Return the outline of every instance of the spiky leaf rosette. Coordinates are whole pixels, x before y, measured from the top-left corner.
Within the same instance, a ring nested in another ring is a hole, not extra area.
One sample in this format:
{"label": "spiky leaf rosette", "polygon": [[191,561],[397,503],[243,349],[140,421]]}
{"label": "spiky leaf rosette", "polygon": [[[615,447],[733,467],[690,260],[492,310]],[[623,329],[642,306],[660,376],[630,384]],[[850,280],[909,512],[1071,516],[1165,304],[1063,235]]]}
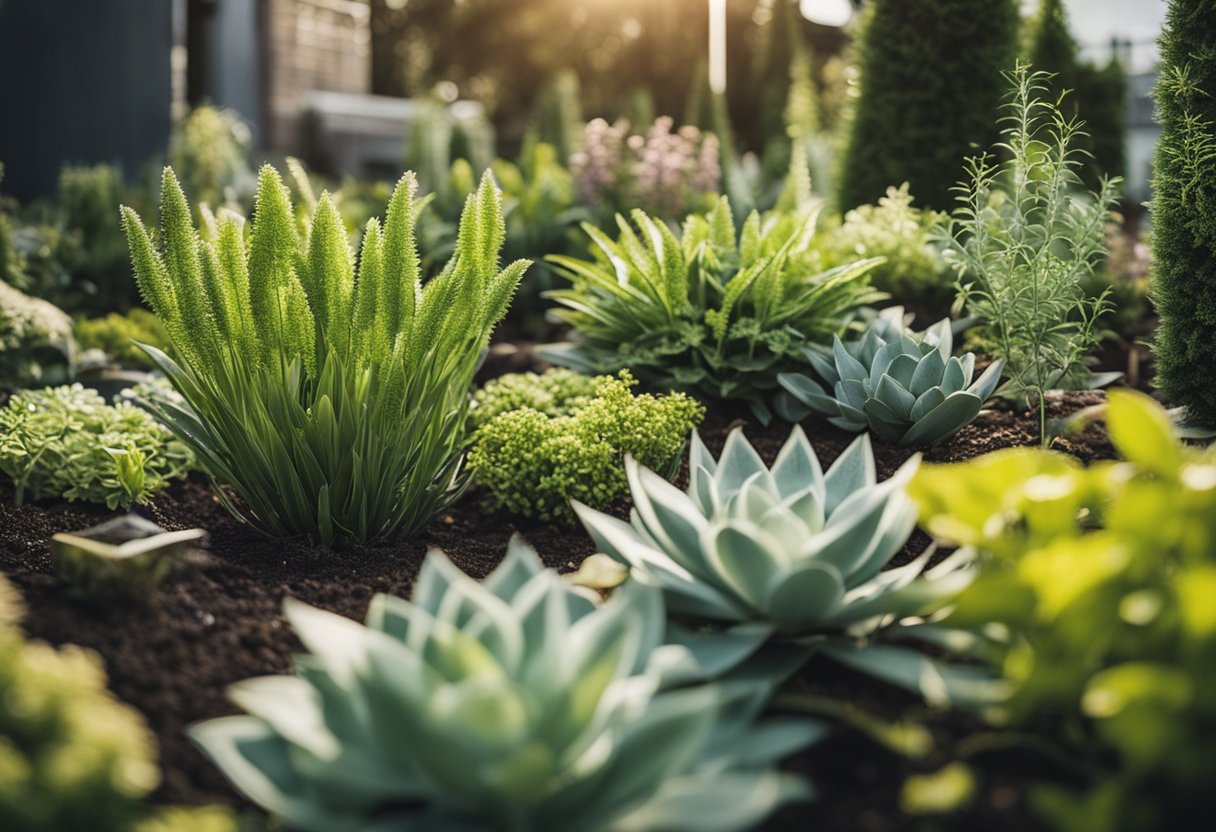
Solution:
{"label": "spiky leaf rosette", "polygon": [[134,211],[122,209],[139,287],[169,332],[177,361],[152,348],[146,349],[187,402],[183,407],[161,399],[154,404],[161,418],[193,451],[216,483],[233,489],[240,503],[218,488],[222,502],[239,518],[269,535],[311,534],[325,543],[378,540],[413,532],[455,497],[464,482],[460,466],[468,386],[493,327],[502,316],[528,263],[521,260],[499,271],[498,254],[504,235],[499,195],[489,174],[466,202],[455,252],[441,273],[423,286],[414,237],[416,183],[412,174],[404,174],[390,200],[384,223],[368,221],[357,268],[343,224],[330,196],[322,193],[305,234],[299,234],[289,196],[278,174],[268,166],[261,170],[251,234],[245,235],[243,218],[227,211],[199,232],[172,170],[166,169],[163,180],[159,249]]}
{"label": "spiky leaf rosette", "polygon": [[824,342],[843,327],[854,309],[884,297],[870,288],[866,274],[882,259],[861,260],[818,274],[812,244],[818,212],[808,208],[751,215],[738,232],[725,196],[710,213],[690,216],[678,238],[664,222],[639,211],[632,212],[632,223],[618,215],[619,239],[614,241],[592,225],[583,226],[594,243],[592,262],[566,257],[549,257],[572,288],[548,293],[564,307],[556,313],[577,332],[578,343],[551,345],[539,353],[556,363],[589,373],[612,373],[625,368],[654,389],[683,391],[713,400],[746,400],[764,423],[772,417],[767,400],[777,389],[777,373],[805,366],[804,349],[810,344]]}
{"label": "spiky leaf rosette", "polygon": [[[882,570],[903,546],[915,525],[916,509],[904,489],[920,463],[914,456],[889,480],[878,482],[868,434],[858,437],[825,473],[800,427],[796,427],[770,470],[738,428],[729,436],[720,459],[715,461],[694,433],[686,493],[631,459],[626,462],[634,507],[628,523],[578,504],[574,507],[600,550],[627,564],[635,578],[663,589],[671,615],[699,632],[694,641],[709,649],[731,651],[724,643],[704,635],[707,628],[752,644],[738,650],[724,669],[745,660],[768,639],[824,645],[843,636],[860,637],[878,661],[853,656],[851,649],[830,645],[842,659],[885,678],[917,688],[916,672],[884,674],[878,665],[898,660],[869,646],[869,640],[882,626],[910,616],[923,616],[942,608],[970,582],[969,553],[961,552],[926,571],[931,549],[903,566]],[[900,657],[909,668],[917,667],[915,658]]]}
{"label": "spiky leaf rosette", "polygon": [[953,356],[953,337],[950,319],[944,319],[922,333],[910,333],[903,325],[903,308],[895,307],[884,311],[862,337],[847,344],[835,336],[831,361],[814,350],[807,355],[822,384],[807,375],[784,373],[778,379],[788,395],[776,399],[778,414],[795,423],[811,411],[825,416],[835,426],[852,431],[870,430],[881,440],[903,446],[930,445],[951,437],[974,419],[999,382],[1003,361],[994,362],[973,383],[975,356],[970,352],[960,358]]}
{"label": "spiky leaf rosette", "polygon": [[757,726],[753,721],[768,689],[704,686],[669,691],[662,683],[661,667],[681,651],[661,645],[664,611],[660,592],[635,582],[599,607],[544,566],[531,548],[515,537],[503,562],[481,585],[463,574],[436,550],[424,562],[411,602],[380,594],[371,603],[366,626],[289,600],[285,611],[308,651],[293,677],[263,677],[235,684],[230,695],[249,715],[212,720],[193,727],[192,737],[246,795],[292,827],[307,832],[384,832],[400,829],[574,831],[643,830],[741,830],[750,828],[781,803],[806,794],[802,782],[774,770],[772,760],[817,738],[820,726],[784,719]]}

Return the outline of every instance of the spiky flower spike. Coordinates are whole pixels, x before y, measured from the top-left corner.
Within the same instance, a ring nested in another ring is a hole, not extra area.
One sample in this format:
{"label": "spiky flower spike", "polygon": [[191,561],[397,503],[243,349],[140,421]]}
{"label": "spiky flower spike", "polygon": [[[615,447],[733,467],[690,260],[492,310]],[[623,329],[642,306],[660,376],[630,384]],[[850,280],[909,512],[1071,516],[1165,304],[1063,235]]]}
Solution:
{"label": "spiky flower spike", "polygon": [[414,236],[416,178],[406,172],[392,195],[383,226],[374,218],[368,223],[357,268],[344,225],[328,193],[322,194],[304,234],[299,234],[288,192],[274,168],[261,169],[251,233],[245,234],[243,218],[226,211],[200,232],[194,227],[189,206],[171,169],[163,172],[160,249],[132,209],[122,210],[139,288],[170,333],[175,358],[145,347],[188,403],[184,408],[163,400],[151,403],[165,422],[191,448],[216,483],[230,487],[242,498],[240,507],[219,488],[220,499],[239,518],[270,535],[310,534],[326,543],[375,540],[412,532],[455,497],[464,482],[460,469],[467,390],[480,355],[529,263],[521,260],[500,271],[497,257],[505,235],[499,194],[489,173],[464,206],[455,254],[440,274],[423,286]]}
{"label": "spiky flower spike", "polygon": [[207,721],[190,729],[194,740],[245,794],[293,828],[307,832],[364,832],[400,830],[595,832],[742,830],[751,828],[779,804],[807,795],[804,783],[772,766],[777,758],[819,738],[823,726],[789,717],[753,722],[769,693],[767,685],[697,686],[672,691],[663,684],[663,668],[678,660],[679,648],[660,646],[664,614],[660,592],[633,582],[600,607],[543,566],[532,549],[516,537],[501,565],[481,584],[463,574],[435,550],[422,565],[411,602],[381,594],[372,601],[365,625],[289,600],[285,612],[310,654],[298,661],[296,675],[255,678],[233,685],[229,695],[249,714]]}

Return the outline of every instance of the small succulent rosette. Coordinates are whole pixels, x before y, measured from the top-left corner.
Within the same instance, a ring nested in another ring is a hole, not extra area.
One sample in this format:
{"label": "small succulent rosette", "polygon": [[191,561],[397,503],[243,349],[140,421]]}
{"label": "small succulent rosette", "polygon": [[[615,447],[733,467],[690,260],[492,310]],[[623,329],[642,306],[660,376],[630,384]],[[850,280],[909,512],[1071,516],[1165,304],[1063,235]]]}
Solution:
{"label": "small succulent rosette", "polygon": [[975,354],[954,357],[951,321],[945,318],[919,335],[904,328],[902,307],[885,310],[859,339],[846,344],[834,335],[831,359],[811,349],[806,354],[822,383],[804,374],[784,373],[777,377],[786,394],[778,397],[775,408],[782,417],[795,423],[812,411],[826,417],[830,423],[845,430],[860,432],[868,429],[880,440],[902,446],[928,446],[948,439],[975,418],[1000,381],[1002,362],[994,362],[974,382]]}

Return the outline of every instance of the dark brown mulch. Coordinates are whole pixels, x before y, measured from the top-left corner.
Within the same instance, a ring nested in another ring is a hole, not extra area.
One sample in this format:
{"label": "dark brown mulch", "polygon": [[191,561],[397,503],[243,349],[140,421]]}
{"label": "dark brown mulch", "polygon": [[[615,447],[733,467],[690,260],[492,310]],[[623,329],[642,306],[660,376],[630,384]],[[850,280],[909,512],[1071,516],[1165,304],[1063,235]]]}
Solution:
{"label": "dark brown mulch", "polygon": [[[153,610],[98,610],[72,599],[52,575],[46,545],[55,532],[85,528],[109,516],[105,511],[60,502],[12,507],[10,487],[0,482],[0,567],[24,593],[29,611],[25,625],[31,635],[55,643],[73,642],[95,649],[105,660],[115,693],[145,714],[160,743],[165,779],[157,798],[173,802],[236,802],[236,795],[221,776],[186,740],[182,730],[193,721],[235,712],[223,695],[224,686],[250,676],[288,672],[292,653],[299,647],[281,616],[282,599],[290,596],[358,620],[375,592],[407,595],[425,550],[437,546],[470,575],[482,577],[495,567],[512,532],[521,531],[551,566],[568,571],[594,549],[583,533],[489,515],[479,509],[476,494],[469,494],[413,542],[332,552],[301,540],[263,540],[229,516],[200,478],[173,485],[142,512],[169,529],[200,527],[210,532],[210,557],[172,581]],[[922,714],[938,742],[935,753],[916,763],[894,755],[847,731],[789,764],[817,780],[821,800],[783,813],[765,828],[785,830],[815,828],[878,832],[915,827],[898,809],[897,793],[907,773],[932,769],[958,755],[957,743],[979,726],[973,718],[955,713]],[[932,828],[1031,829],[1019,786],[1036,763],[990,766],[974,808]],[[1033,443],[1038,436],[1034,417],[998,404],[948,443],[925,454],[931,460],[962,459],[1004,446]],[[890,717],[924,708],[877,683],[813,662],[798,680],[811,693],[832,695]],[[716,454],[731,427],[738,423],[770,462],[788,434],[786,425],[764,428],[720,411],[701,431]],[[825,467],[854,437],[813,418],[803,424]],[[1062,442],[1062,448],[1084,459],[1108,457],[1113,452],[1101,427],[1093,427],[1080,437]],[[1053,417],[1102,401],[1101,392],[1057,397],[1050,402]],[[888,477],[909,455],[909,451],[877,446],[879,475]],[[900,560],[923,548],[928,540],[918,532]]]}

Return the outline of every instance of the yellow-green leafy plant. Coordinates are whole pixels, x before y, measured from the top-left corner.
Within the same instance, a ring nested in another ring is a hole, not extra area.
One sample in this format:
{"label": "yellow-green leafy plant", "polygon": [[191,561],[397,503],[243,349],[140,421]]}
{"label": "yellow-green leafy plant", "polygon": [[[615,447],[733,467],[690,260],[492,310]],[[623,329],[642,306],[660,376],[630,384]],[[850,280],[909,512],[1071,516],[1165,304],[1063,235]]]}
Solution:
{"label": "yellow-green leafy plant", "polygon": [[268,166],[262,169],[251,232],[246,236],[241,218],[230,212],[220,213],[213,233],[196,231],[185,199],[171,170],[164,171],[159,248],[133,210],[123,212],[140,289],[169,332],[176,360],[151,347],[146,349],[186,401],[183,407],[159,398],[150,404],[217,483],[220,499],[236,516],[268,536],[311,535],[326,543],[373,541],[411,534],[458,495],[465,481],[461,468],[469,385],[493,327],[502,316],[528,263],[520,260],[501,270],[497,258],[504,234],[499,195],[490,175],[466,202],[455,253],[439,275],[423,285],[414,238],[416,180],[407,172],[393,193],[384,222],[369,220],[357,268],[343,222],[328,194],[321,195],[306,234],[299,235],[289,195],[278,174]]}
{"label": "yellow-green leafy plant", "polygon": [[228,810],[216,808],[150,810],[145,801],[159,783],[153,738],[140,713],[117,700],[106,688],[106,677],[100,659],[92,652],[71,644],[58,648],[24,638],[17,626],[20,610],[20,598],[4,578],[0,576],[0,827],[8,832],[67,832],[74,829],[95,832],[150,832],[167,828],[179,832],[236,832],[237,827]]}
{"label": "yellow-green leafy plant", "polygon": [[1051,736],[1082,761],[1089,787],[1076,789],[1048,783],[1037,790],[1033,802],[1056,827],[1069,832],[1133,832],[1186,827],[1209,801],[1216,765],[1216,471],[1216,448],[1190,448],[1175,438],[1168,414],[1145,394],[1112,389],[1106,413],[1107,429],[1123,461],[1100,462],[1087,468],[1064,454],[1028,449],[1003,450],[966,463],[924,467],[910,486],[927,528],[942,540],[977,548],[982,566],[978,578],[961,596],[949,623],[991,633],[995,623],[1009,636],[991,643],[1012,693],[993,718],[1022,728],[1051,713]]}
{"label": "yellow-green leafy plant", "polygon": [[573,287],[548,294],[564,307],[555,314],[573,327],[577,341],[545,347],[540,354],[555,363],[589,373],[629,369],[646,384],[659,390],[680,390],[713,400],[745,400],[763,422],[772,418],[768,400],[777,391],[777,373],[805,366],[805,347],[826,341],[843,328],[857,307],[884,297],[869,287],[867,272],[881,260],[859,260],[822,273],[815,269],[813,245],[817,212],[809,207],[760,215],[753,212],[738,233],[725,196],[710,213],[690,215],[679,237],[662,221],[636,210],[632,215],[634,226],[618,215],[619,240],[614,241],[594,226],[583,224],[595,245],[593,262],[566,257],[550,257]]}
{"label": "yellow-green leafy plant", "polygon": [[365,625],[289,600],[284,611],[309,653],[297,663],[297,675],[254,678],[230,687],[230,697],[248,714],[195,724],[191,737],[246,796],[301,832],[389,832],[393,830],[584,832],[743,830],[752,828],[777,806],[808,795],[802,780],[775,770],[774,760],[817,739],[820,725],[784,718],[755,722],[769,686],[670,688],[665,682],[684,651],[664,644],[662,594],[635,582],[600,605],[544,567],[531,547],[514,537],[502,564],[481,584],[467,577],[434,549],[424,562],[410,601],[378,594],[370,605]]}
{"label": "yellow-green leafy plant", "polygon": [[13,480],[15,502],[52,497],[101,503],[112,509],[145,502],[172,479],[184,477],[193,465],[191,450],[145,410],[125,402],[110,406],[98,393],[78,385],[17,392],[0,412],[0,470]]}
{"label": "yellow-green leafy plant", "polygon": [[[684,394],[634,396],[629,389],[637,382],[624,370],[618,378],[605,376],[594,379],[592,395],[584,396],[578,386],[570,385],[574,394],[549,410],[559,410],[555,416],[526,402],[519,409],[504,410],[485,422],[474,434],[468,462],[475,480],[486,489],[489,506],[549,522],[574,523],[571,499],[605,510],[628,490],[623,462],[628,454],[672,478],[677,471],[688,434],[704,418],[704,407]],[[543,406],[544,389],[536,389],[532,402]]]}
{"label": "yellow-green leafy plant", "polygon": [[[958,552],[927,570],[932,550],[895,568],[884,569],[905,544],[915,525],[916,509],[904,490],[920,461],[914,456],[892,478],[879,483],[868,434],[856,439],[825,472],[801,428],[796,426],[770,469],[738,428],[730,434],[719,460],[715,460],[695,434],[690,455],[688,489],[682,491],[631,457],[625,465],[634,507],[628,523],[576,502],[578,516],[600,549],[630,567],[632,578],[662,588],[672,620],[669,641],[691,644],[707,669],[730,671],[770,644],[823,652],[858,669],[932,697],[977,698],[989,680],[964,668],[937,668],[917,652],[874,642],[883,629],[941,611],[971,581],[968,552]],[[928,677],[937,680],[939,690],[923,683]],[[908,634],[927,625],[902,626]]]}
{"label": "yellow-green leafy plant", "polygon": [[527,407],[551,417],[570,415],[590,403],[596,394],[597,384],[595,379],[564,368],[552,368],[542,373],[510,373],[491,380],[475,392],[473,405],[470,411],[470,426],[478,429],[502,414]]}
{"label": "yellow-green leafy plant", "polygon": [[136,307],[124,314],[110,313],[104,317],[78,320],[74,327],[77,344],[81,350],[98,349],[105,353],[111,360],[124,367],[152,369],[156,366],[148,355],[139,345],[144,343],[167,352],[169,345],[169,336],[160,320],[152,313],[145,309]]}

